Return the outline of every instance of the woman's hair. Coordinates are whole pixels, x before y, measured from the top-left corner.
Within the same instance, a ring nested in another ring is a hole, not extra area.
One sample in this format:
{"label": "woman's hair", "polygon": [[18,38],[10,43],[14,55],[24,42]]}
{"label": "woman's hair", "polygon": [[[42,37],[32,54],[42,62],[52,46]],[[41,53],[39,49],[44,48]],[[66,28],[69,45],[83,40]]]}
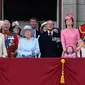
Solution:
{"label": "woman's hair", "polygon": [[71,47],[72,49],[72,53],[74,53],[74,48],[72,46],[68,46],[66,49],[66,53],[69,54],[68,52],[68,48]]}
{"label": "woman's hair", "polygon": [[[66,21],[65,19],[65,26],[67,29]],[[74,24],[74,19],[72,18],[71,17],[72,21]],[[72,25],[73,28],[73,23]]]}
{"label": "woman's hair", "polygon": [[80,41],[84,42],[82,41],[84,40],[80,39],[78,40],[77,41],[77,45]]}
{"label": "woman's hair", "polygon": [[80,43],[82,42],[83,43],[85,42],[81,39],[77,40],[77,47],[79,44]]}

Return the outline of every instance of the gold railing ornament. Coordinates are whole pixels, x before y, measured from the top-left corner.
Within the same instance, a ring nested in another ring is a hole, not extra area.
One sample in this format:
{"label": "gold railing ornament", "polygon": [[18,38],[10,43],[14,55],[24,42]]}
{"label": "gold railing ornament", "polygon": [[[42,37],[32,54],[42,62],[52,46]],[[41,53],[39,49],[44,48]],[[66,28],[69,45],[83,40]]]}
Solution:
{"label": "gold railing ornament", "polygon": [[65,59],[61,59],[62,67],[62,74],[60,79],[60,83],[63,84],[65,83],[64,74],[64,69]]}

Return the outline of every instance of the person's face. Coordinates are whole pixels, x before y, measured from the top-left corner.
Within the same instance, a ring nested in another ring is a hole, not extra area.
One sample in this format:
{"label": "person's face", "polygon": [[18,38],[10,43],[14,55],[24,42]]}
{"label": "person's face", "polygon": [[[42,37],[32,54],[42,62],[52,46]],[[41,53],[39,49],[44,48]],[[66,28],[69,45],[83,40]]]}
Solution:
{"label": "person's face", "polygon": [[29,23],[33,28],[36,28],[37,26],[37,21],[33,19],[31,19]]}
{"label": "person's face", "polygon": [[53,21],[49,21],[48,20],[47,25],[48,30],[52,30],[54,28],[54,24]]}
{"label": "person's face", "polygon": [[84,43],[83,40],[79,40],[78,42],[78,46],[82,45],[83,47]]}
{"label": "person's face", "polygon": [[8,21],[4,21],[3,28],[3,30],[8,31],[10,27],[10,23]]}
{"label": "person's face", "polygon": [[72,53],[73,51],[72,47],[68,47],[67,50],[68,53]]}
{"label": "person's face", "polygon": [[32,31],[30,30],[26,30],[24,31],[24,35],[26,38],[30,38],[32,34]]}
{"label": "person's face", "polygon": [[15,27],[13,30],[14,33],[17,34],[19,33],[19,31],[18,27]]}
{"label": "person's face", "polygon": [[68,26],[73,24],[73,22],[71,18],[70,18],[66,20],[66,25]]}

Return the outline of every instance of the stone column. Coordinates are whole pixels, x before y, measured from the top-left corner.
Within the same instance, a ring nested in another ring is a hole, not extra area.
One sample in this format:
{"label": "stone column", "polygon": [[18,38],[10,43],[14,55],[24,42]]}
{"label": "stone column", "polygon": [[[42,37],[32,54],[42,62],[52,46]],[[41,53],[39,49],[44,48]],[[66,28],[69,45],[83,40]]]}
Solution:
{"label": "stone column", "polygon": [[57,29],[58,27],[61,31],[62,25],[62,0],[57,0],[57,6],[56,10],[57,8],[56,12],[57,14],[56,18],[57,24]]}
{"label": "stone column", "polygon": [[78,2],[77,6],[77,10],[79,10],[77,12],[78,16],[77,23],[78,21],[78,26],[84,24],[85,24],[85,0],[76,0],[78,1],[77,4]]}
{"label": "stone column", "polygon": [[2,18],[2,0],[0,0],[0,21]]}
{"label": "stone column", "polygon": [[65,17],[68,13],[72,13],[74,18],[74,26],[75,28],[77,24],[76,23],[77,18],[76,20],[77,14],[77,0],[63,0],[63,14],[62,12],[63,16],[63,27],[65,27],[64,19]]}

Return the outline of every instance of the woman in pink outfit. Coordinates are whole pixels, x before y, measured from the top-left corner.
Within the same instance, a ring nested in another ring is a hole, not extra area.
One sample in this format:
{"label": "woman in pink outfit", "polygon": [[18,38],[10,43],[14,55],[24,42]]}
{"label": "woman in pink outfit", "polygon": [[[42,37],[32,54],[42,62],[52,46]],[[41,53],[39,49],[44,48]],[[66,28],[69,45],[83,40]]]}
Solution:
{"label": "woman in pink outfit", "polygon": [[73,47],[75,52],[76,52],[76,48],[77,40],[81,39],[80,38],[79,32],[78,29],[73,28],[74,18],[73,20],[73,15],[72,14],[68,14],[65,18],[65,23],[66,29],[61,30],[61,41],[63,49],[62,57],[64,57],[64,53],[66,52],[66,48],[69,46],[72,46]]}

